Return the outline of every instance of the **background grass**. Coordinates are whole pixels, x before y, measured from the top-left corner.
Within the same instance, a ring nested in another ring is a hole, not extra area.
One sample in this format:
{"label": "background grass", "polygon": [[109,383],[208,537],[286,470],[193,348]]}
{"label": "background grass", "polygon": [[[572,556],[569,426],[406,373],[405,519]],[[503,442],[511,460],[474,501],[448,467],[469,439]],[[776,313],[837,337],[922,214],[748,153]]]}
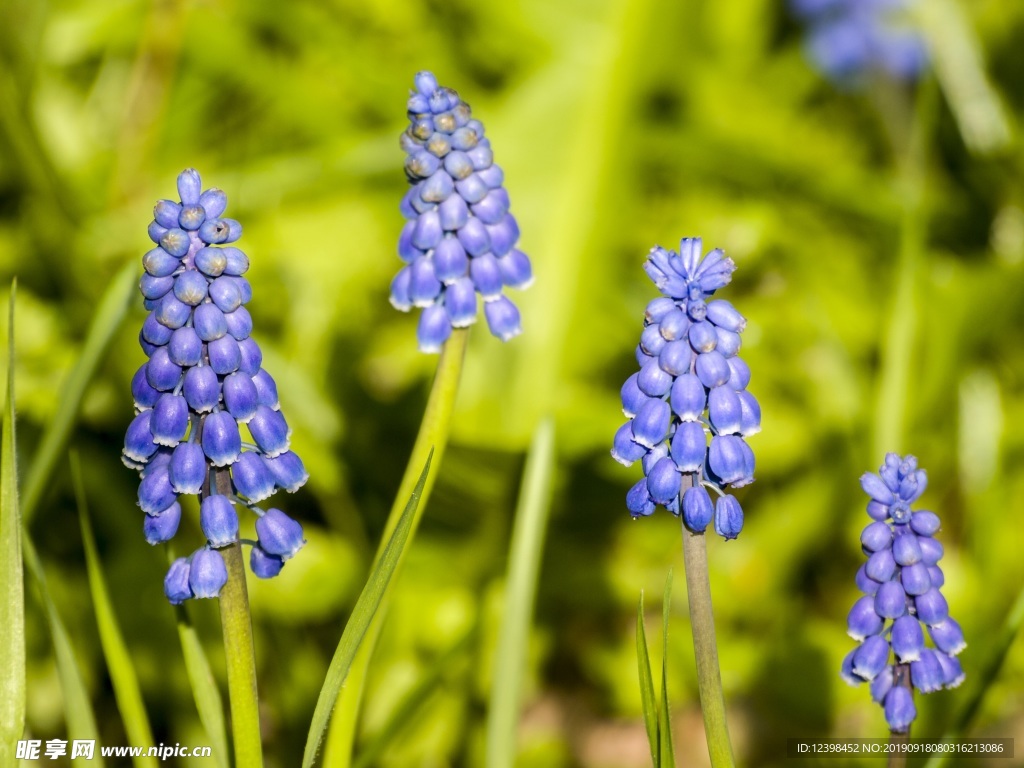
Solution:
{"label": "background grass", "polygon": [[[0,287],[17,274],[19,450],[23,469],[60,408],[63,383],[83,352],[86,330],[109,283],[149,247],[145,232],[154,200],[173,195],[175,174],[191,165],[227,193],[252,263],[254,329],[312,480],[282,503],[306,525],[309,544],[277,580],[251,584],[268,766],[295,766],[341,625],[358,595],[417,429],[435,360],[415,352],[414,319],[387,305],[405,184],[397,142],[413,72],[427,67],[462,94],[488,128],[538,280],[520,297],[525,335],[504,346],[479,327],[471,337],[450,448],[396,593],[369,681],[360,739],[368,744],[438,659],[468,638],[468,669],[456,664],[379,758],[379,765],[480,765],[513,513],[528,440],[542,414],[552,413],[560,440],[555,492],[523,690],[521,766],[641,766],[650,760],[636,675],[634,608],[640,590],[659,595],[668,566],[681,562],[676,524],[667,514],[631,523],[623,499],[638,474],[607,455],[645,304],[656,292],[640,268],[648,248],[697,234],[731,254],[739,268],[725,295],[749,317],[743,353],[764,412],[764,432],[753,439],[759,481],[740,493],[748,525],[736,542],[709,541],[722,670],[737,757],[749,766],[782,765],[785,735],[877,736],[885,731],[880,709],[839,679],[864,514],[857,476],[882,462],[873,450],[882,349],[896,283],[902,187],[888,125],[901,126],[912,95],[849,92],[824,83],[802,56],[801,31],[777,0],[571,0],[368,2],[9,0],[0,6]],[[923,698],[916,735],[937,735],[952,721],[1024,581],[1024,434],[1013,426],[1024,420],[1024,154],[1017,138],[988,156],[968,151],[949,102],[940,96],[924,166],[925,243],[917,271],[918,298],[901,451],[916,453],[931,476],[924,502],[943,516],[947,599],[968,637],[965,688]],[[167,558],[144,543],[133,474],[117,458],[131,411],[129,380],[144,358],[135,340],[144,315],[137,298],[88,388],[70,445],[79,451],[99,554],[158,743],[205,744],[162,582]],[[127,744],[97,635],[71,481],[62,471],[41,495],[30,530],[76,650],[104,744]],[[1024,6],[1002,0],[960,2],[981,44],[982,61],[1013,127],[1024,117]],[[687,767],[706,761],[682,582],[676,588],[668,667],[678,760]],[[28,592],[28,726],[39,739],[65,735],[59,684],[43,606]],[[979,713],[977,733],[1024,737],[1024,649],[1018,641]],[[217,675],[224,680],[215,604],[203,600],[190,611]],[[193,504],[179,534],[181,552],[201,539]]]}

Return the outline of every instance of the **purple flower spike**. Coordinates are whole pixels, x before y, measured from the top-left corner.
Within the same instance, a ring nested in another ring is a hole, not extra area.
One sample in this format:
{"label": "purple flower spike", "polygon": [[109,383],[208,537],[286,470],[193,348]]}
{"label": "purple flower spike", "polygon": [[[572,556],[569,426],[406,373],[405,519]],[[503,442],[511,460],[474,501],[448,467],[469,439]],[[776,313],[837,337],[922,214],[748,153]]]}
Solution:
{"label": "purple flower spike", "polygon": [[409,266],[400,271],[391,286],[391,303],[402,312],[416,306],[423,310],[416,333],[421,352],[438,353],[455,328],[463,328],[477,322],[476,294],[483,298],[485,315],[491,333],[506,342],[522,332],[518,308],[501,294],[504,287],[524,289],[532,282],[532,270],[528,257],[516,248],[520,229],[509,210],[509,197],[503,186],[504,174],[493,162],[493,154],[480,122],[471,119],[470,108],[452,89],[440,87],[432,73],[419,72],[407,104],[410,125],[399,140],[407,154],[405,169],[411,188],[402,201],[400,211],[408,220],[399,237],[398,254]]}
{"label": "purple flower spike", "polygon": [[[881,705],[891,732],[904,734],[916,716],[912,690],[928,693],[961,684],[965,674],[954,656],[966,646],[960,625],[949,617],[948,605],[940,590],[944,579],[936,563],[942,554],[942,545],[932,537],[941,528],[938,516],[929,511],[913,511],[910,506],[927,486],[927,475],[918,467],[916,458],[888,454],[878,474],[867,473],[861,477],[861,486],[868,495],[867,513],[874,520],[862,531],[860,543],[868,559],[856,575],[857,586],[865,595],[856,602],[848,618],[849,634],[860,643],[840,670],[844,679],[850,681],[850,670],[870,682],[872,699]],[[936,648],[926,646],[926,630]],[[889,664],[890,650],[895,658],[895,666]]]}
{"label": "purple flower spike", "polygon": [[[138,338],[148,360],[134,374],[131,389],[137,414],[126,431],[122,461],[140,474],[139,505],[146,514],[143,527],[146,539],[153,545],[173,539],[183,514],[178,495],[199,495],[201,524],[208,546],[173,564],[165,580],[165,595],[175,605],[192,597],[216,597],[227,578],[224,562],[217,549],[238,542],[239,523],[234,502],[225,495],[224,481],[250,504],[282,491],[295,492],[309,479],[300,457],[289,450],[289,433],[273,378],[262,367],[262,352],[252,336],[253,317],[245,306],[252,298],[252,287],[242,275],[249,269],[249,257],[233,244],[242,234],[240,222],[224,217],[228,199],[220,189],[202,189],[199,173],[189,168],[178,179],[179,202],[159,201],[147,233],[155,244],[141,257],[145,273],[139,283],[148,314]],[[301,526],[275,510],[268,540],[282,552],[255,547],[250,562],[258,577],[270,578],[280,571],[282,562],[301,546]],[[496,216],[504,201],[500,195],[485,206],[488,216]],[[242,450],[242,424],[257,445]],[[426,258],[420,251],[413,258]]]}

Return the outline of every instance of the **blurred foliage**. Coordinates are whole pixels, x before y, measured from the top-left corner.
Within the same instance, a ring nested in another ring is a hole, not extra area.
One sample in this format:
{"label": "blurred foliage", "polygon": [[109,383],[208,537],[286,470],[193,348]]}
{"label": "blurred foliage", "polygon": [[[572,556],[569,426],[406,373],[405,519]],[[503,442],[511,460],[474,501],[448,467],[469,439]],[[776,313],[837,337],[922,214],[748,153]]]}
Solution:
{"label": "blurred foliage", "polygon": [[[0,5],[0,287],[17,274],[19,435],[24,469],[53,413],[97,302],[118,270],[148,249],[145,229],[154,200],[173,195],[175,174],[191,165],[227,193],[251,260],[256,332],[312,478],[307,488],[281,502],[307,525],[308,547],[274,582],[251,584],[268,766],[295,766],[332,650],[363,581],[417,428],[434,359],[415,352],[414,316],[397,314],[387,303],[405,182],[397,142],[413,72],[427,67],[464,96],[488,127],[536,273],[536,285],[519,298],[526,333],[505,346],[478,328],[472,335],[450,450],[394,600],[369,682],[361,739],[366,745],[427,673],[440,681],[379,756],[379,766],[480,766],[512,515],[526,444],[540,416],[553,413],[559,438],[558,481],[526,671],[519,763],[531,766],[643,766],[649,759],[636,674],[633,607],[641,589],[658,595],[668,567],[681,561],[676,524],[667,514],[631,523],[623,496],[638,475],[607,456],[645,305],[656,292],[639,267],[649,247],[697,234],[726,250],[740,266],[726,296],[749,317],[744,352],[764,414],[764,432],[754,439],[759,481],[741,493],[748,527],[736,542],[709,541],[722,671],[737,756],[745,766],[782,765],[786,735],[881,736],[885,722],[865,689],[847,689],[839,677],[864,512],[856,477],[882,462],[872,451],[883,331],[892,308],[903,189],[897,169],[912,93],[844,91],[822,81],[802,56],[800,31],[779,0],[522,0],[510,3],[270,0],[7,0]],[[932,479],[924,500],[943,516],[947,597],[968,638],[965,688],[923,698],[914,735],[937,735],[952,718],[1024,578],[1024,434],[1011,426],[1024,422],[1024,150],[1017,139],[988,157],[969,153],[947,100],[940,100],[925,168],[926,244],[917,277],[918,306],[900,452],[916,453]],[[99,551],[158,742],[205,744],[162,585],[167,558],[144,544],[134,476],[117,458],[131,411],[128,380],[144,359],[135,339],[143,314],[139,299],[88,389],[72,444],[80,453]],[[80,660],[105,744],[126,743],[94,622],[71,484],[62,467],[35,514],[31,531]],[[1024,119],[1024,5],[1003,0],[959,0],[1011,128]],[[687,766],[706,762],[682,583],[675,593],[669,669],[678,759]],[[65,728],[45,611],[29,594],[29,725],[37,739],[61,736]],[[1024,737],[1024,649],[1018,641],[980,713],[979,734]],[[189,608],[218,675],[224,676],[216,606],[206,600]],[[468,650],[439,673],[434,662],[469,637]],[[190,507],[180,549],[199,539],[196,510]]]}

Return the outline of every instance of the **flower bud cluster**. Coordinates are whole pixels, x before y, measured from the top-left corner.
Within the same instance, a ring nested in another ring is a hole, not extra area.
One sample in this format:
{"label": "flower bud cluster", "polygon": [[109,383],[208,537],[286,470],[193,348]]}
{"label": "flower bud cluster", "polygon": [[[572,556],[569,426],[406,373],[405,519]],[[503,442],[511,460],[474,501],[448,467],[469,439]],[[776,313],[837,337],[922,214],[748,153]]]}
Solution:
{"label": "flower bud cluster", "polygon": [[420,351],[437,353],[454,329],[471,326],[477,320],[477,293],[483,299],[485,317],[491,333],[506,342],[521,332],[520,315],[515,305],[502,293],[504,286],[525,290],[532,282],[532,269],[528,257],[516,247],[520,230],[511,212],[502,169],[493,162],[493,154],[481,122],[471,117],[470,108],[453,89],[440,87],[431,72],[419,72],[408,102],[409,127],[401,136],[401,145],[407,154],[405,168],[411,187],[399,206],[407,222],[399,238],[398,255],[406,264],[392,281],[390,301],[400,311],[422,308],[417,333]]}
{"label": "flower bud cluster", "polygon": [[923,37],[908,23],[909,9],[915,0],[790,0],[794,13],[808,23],[809,29],[806,45],[809,58],[829,78],[842,83],[848,83],[875,71],[900,81],[911,81],[917,78],[927,65],[928,56]]}
{"label": "flower bud cluster", "polygon": [[[219,549],[238,540],[239,522],[234,505],[241,503],[261,515],[256,524],[259,540],[252,548],[250,564],[257,577],[274,577],[303,544],[301,525],[274,508],[265,512],[253,506],[281,489],[296,492],[309,478],[299,457],[290,450],[290,430],[280,410],[275,381],[262,367],[262,352],[251,336],[252,319],[245,305],[253,295],[244,274],[250,265],[245,254],[232,244],[241,236],[241,224],[223,216],[228,201],[220,189],[202,190],[199,174],[190,168],[178,176],[179,203],[164,199],[156,204],[148,235],[156,245],[142,257],[145,272],[139,284],[148,314],[138,338],[148,359],[131,380],[136,414],[126,433],[122,461],[140,473],[139,505],[145,513],[144,533],[151,545],[171,540],[181,521],[180,495],[200,495],[200,523],[208,545],[172,564],[165,581],[165,593],[173,604],[192,597],[216,597],[228,576]],[[225,496],[210,479],[217,470],[230,473],[233,494]],[[252,442],[243,442],[243,429]]]}
{"label": "flower bud cluster", "polygon": [[[760,431],[760,406],[747,389],[751,371],[738,355],[745,319],[728,301],[707,299],[730,281],[736,265],[717,248],[703,256],[701,238],[682,239],[679,253],[655,246],[643,268],[664,295],[647,306],[644,328],[635,354],[640,370],[628,378],[621,390],[623,411],[629,420],[616,432],[611,456],[626,466],[641,460],[645,477],[627,493],[627,506],[634,517],[651,515],[659,504],[682,518],[689,529],[700,534],[713,521],[716,532],[727,539],[737,537],[743,525],[743,513],[737,498],[724,492],[724,488],[739,488],[754,481],[754,456],[745,438]],[[706,488],[714,490],[719,497],[714,506]]]}
{"label": "flower bud cluster", "polygon": [[[860,485],[871,498],[866,510],[873,521],[862,531],[861,544],[868,561],[859,568],[855,582],[864,595],[854,605],[848,616],[848,634],[860,644],[843,659],[842,676],[852,685],[869,682],[873,699],[882,706],[891,731],[905,733],[916,716],[912,687],[924,693],[958,686],[965,677],[957,656],[966,646],[961,628],[949,615],[948,605],[940,590],[945,578],[938,564],[944,549],[934,536],[941,526],[937,514],[927,510],[912,511],[911,506],[925,490],[927,478],[914,457],[888,453],[878,474],[865,473]],[[909,665],[911,687],[894,684],[897,665]],[[930,636],[934,648],[925,646],[925,633]]]}

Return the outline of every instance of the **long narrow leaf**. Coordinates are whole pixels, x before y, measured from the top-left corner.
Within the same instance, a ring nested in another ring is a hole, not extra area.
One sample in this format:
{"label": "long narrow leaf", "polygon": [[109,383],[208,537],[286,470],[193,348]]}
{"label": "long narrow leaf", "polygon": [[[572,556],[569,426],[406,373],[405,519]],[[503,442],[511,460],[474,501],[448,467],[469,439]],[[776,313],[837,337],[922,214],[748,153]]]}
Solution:
{"label": "long narrow leaf", "polygon": [[671,717],[668,695],[667,665],[669,648],[668,641],[668,630],[671,611],[671,595],[673,572],[670,567],[667,575],[663,603],[663,651],[662,662],[661,701],[659,711],[659,740],[662,766],[675,767],[675,762],[672,736]]}
{"label": "long narrow leaf", "polygon": [[[89,517],[79,463],[76,454],[70,456],[71,476],[78,507],[89,585],[101,643],[118,707],[130,742],[139,745],[155,744],[132,660],[119,626],[99,559]],[[156,758],[144,756],[133,756],[133,764],[145,768],[156,768]]]}
{"label": "long narrow leaf", "polygon": [[15,423],[14,372],[14,309],[16,286],[15,280],[11,287],[9,303],[9,327],[6,402],[3,412],[0,442],[0,765],[14,765],[17,742],[21,737],[24,729],[26,709],[26,667],[23,566],[21,545],[22,527],[18,498]]}
{"label": "long narrow leaf", "polygon": [[487,734],[486,763],[490,768],[512,768],[516,754],[516,731],[523,674],[528,648],[529,630],[549,513],[554,465],[554,429],[551,421],[547,419],[540,423],[534,436],[524,474],[512,538],[504,608],[493,673]]}
{"label": "long narrow leaf", "polygon": [[68,437],[75,423],[85,391],[102,359],[104,353],[122,321],[134,290],[137,269],[134,263],[125,266],[111,281],[91,322],[81,354],[61,391],[57,412],[45,431],[38,449],[30,465],[24,486],[22,512],[26,527],[32,518],[67,442]]}
{"label": "long narrow leaf", "polygon": [[389,745],[396,743],[403,730],[413,721],[416,715],[437,689],[450,670],[463,655],[475,639],[477,634],[475,626],[439,657],[435,661],[412,690],[405,695],[392,712],[382,728],[359,753],[353,764],[353,768],[369,768],[377,763],[379,757]]}
{"label": "long narrow leaf", "polygon": [[[54,648],[57,671],[63,697],[68,740],[99,740],[98,728],[92,711],[90,698],[81,674],[68,633],[47,586],[45,575],[30,539],[23,537],[23,551],[26,568],[33,578],[45,609]],[[99,768],[106,763],[97,750],[93,758]]]}
{"label": "long narrow leaf", "polygon": [[318,697],[304,751],[302,767],[309,768],[313,765],[329,721],[332,709],[373,617],[387,590],[392,576],[404,551],[423,489],[426,483],[433,455],[431,451],[409,500],[381,556],[372,571],[356,603],[328,669],[325,681]]}
{"label": "long narrow leaf", "polygon": [[636,640],[639,678],[643,716],[649,742],[653,764],[656,768],[660,767],[659,732],[659,725],[656,699],[647,643],[644,622],[643,593],[641,592],[637,612]]}

